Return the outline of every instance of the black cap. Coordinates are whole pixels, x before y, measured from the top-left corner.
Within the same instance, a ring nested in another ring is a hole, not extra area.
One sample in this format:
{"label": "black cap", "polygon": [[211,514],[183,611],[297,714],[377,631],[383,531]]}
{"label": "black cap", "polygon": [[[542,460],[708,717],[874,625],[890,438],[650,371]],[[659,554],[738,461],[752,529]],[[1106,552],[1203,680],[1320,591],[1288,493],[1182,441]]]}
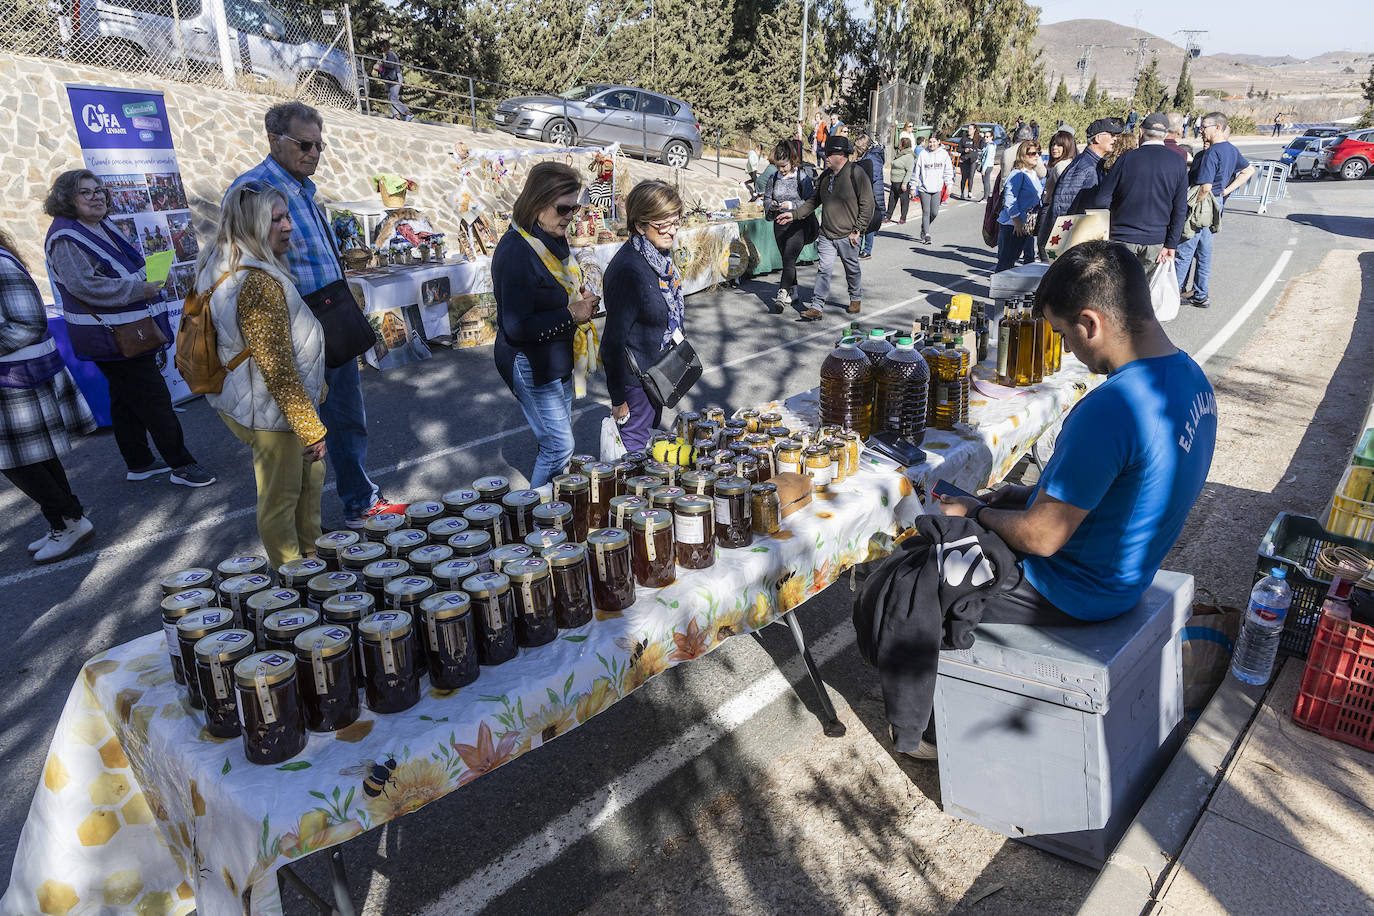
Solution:
{"label": "black cap", "polygon": [[1101,132],[1106,132],[1114,135],[1118,135],[1124,132],[1125,128],[1121,119],[1115,118],[1103,118],[1092,121],[1087,129],[1086,136],[1089,140]]}
{"label": "black cap", "polygon": [[835,154],[839,154],[850,155],[852,151],[852,146],[848,137],[841,135],[829,137],[823,147],[823,156],[829,156]]}
{"label": "black cap", "polygon": [[1142,130],[1151,131],[1168,132],[1169,128],[1169,123],[1168,114],[1161,112],[1155,112],[1146,116],[1141,123]]}

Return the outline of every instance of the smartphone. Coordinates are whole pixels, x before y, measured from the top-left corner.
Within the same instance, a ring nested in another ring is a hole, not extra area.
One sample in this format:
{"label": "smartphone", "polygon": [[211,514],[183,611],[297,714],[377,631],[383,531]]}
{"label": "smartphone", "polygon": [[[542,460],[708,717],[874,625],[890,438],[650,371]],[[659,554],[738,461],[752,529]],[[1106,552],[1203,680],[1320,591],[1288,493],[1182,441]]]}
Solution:
{"label": "smartphone", "polygon": [[937,480],[931,488],[931,492],[934,496],[942,498],[948,498],[963,497],[976,500],[978,498],[971,494],[943,480]]}
{"label": "smartphone", "polygon": [[890,431],[884,431],[872,435],[867,442],[867,446],[888,457],[905,467],[912,467],[922,464],[926,459],[926,455],[923,450],[909,441]]}

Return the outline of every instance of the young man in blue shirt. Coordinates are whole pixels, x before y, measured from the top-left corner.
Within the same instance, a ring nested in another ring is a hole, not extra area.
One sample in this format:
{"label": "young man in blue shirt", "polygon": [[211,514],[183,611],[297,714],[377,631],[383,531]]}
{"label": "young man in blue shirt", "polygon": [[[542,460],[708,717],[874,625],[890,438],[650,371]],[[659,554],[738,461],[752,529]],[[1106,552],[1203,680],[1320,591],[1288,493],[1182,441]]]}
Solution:
{"label": "young man in blue shirt", "polygon": [[[1255,169],[1229,140],[1229,121],[1222,112],[1210,112],[1199,119],[1202,138],[1210,144],[1193,161],[1189,177],[1190,186],[1201,186],[1204,193],[1212,193],[1219,209],[1224,207],[1225,198],[1248,181]],[[1179,245],[1175,263],[1180,290],[1185,288],[1192,260],[1196,255],[1197,267],[1192,296],[1185,300],[1202,309],[1209,306],[1209,281],[1213,239],[1211,227],[1203,227],[1191,238]]]}

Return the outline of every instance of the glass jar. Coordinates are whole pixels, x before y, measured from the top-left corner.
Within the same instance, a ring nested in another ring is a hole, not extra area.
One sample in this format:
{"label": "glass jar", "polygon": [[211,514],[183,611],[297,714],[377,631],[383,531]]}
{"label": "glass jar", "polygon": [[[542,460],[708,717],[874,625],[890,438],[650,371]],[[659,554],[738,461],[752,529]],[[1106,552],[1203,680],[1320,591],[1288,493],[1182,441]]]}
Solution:
{"label": "glass jar", "polygon": [[571,521],[571,539],[578,542],[584,542],[590,527],[590,479],[584,474],[566,474],[557,476],[552,479],[552,494],[555,501],[566,502],[572,506]]}
{"label": "glass jar", "polygon": [[176,638],[186,677],[186,685],[191,706],[198,709],[204,708],[198,679],[195,673],[195,662],[194,647],[203,637],[233,628],[234,617],[227,609],[215,607],[197,610],[186,614],[176,623]]}
{"label": "glass jar", "polygon": [[215,581],[216,585],[225,580],[237,576],[259,574],[271,576],[271,570],[266,559],[262,556],[252,555],[229,557],[217,565],[215,572]]}
{"label": "glass jar", "polygon": [[647,499],[650,491],[657,487],[666,485],[665,478],[646,474],[628,478],[625,485],[629,488],[629,494]]}
{"label": "glass jar", "polygon": [[661,588],[673,583],[676,577],[675,564],[675,545],[673,533],[673,515],[669,510],[651,508],[636,511],[632,517],[633,565],[636,580],[639,585],[651,588]]}
{"label": "glass jar", "polygon": [[419,603],[437,590],[434,582],[430,577],[417,575],[407,575],[392,580],[385,585],[386,607],[391,610],[400,610],[409,613],[414,617],[418,612]]}
{"label": "glass jar", "polygon": [[643,467],[644,475],[659,478],[664,485],[676,485],[677,476],[682,470],[678,465],[655,461],[646,461]]}
{"label": "glass jar", "polygon": [[312,609],[300,607],[286,609],[275,611],[267,615],[262,621],[264,650],[293,651],[295,638],[298,634],[318,625],[321,615]]}
{"label": "glass jar", "polygon": [[416,574],[429,576],[434,566],[452,558],[453,554],[453,549],[445,544],[428,544],[411,551],[407,560]]}
{"label": "glass jar", "polygon": [[781,506],[776,484],[765,482],[752,486],[750,491],[752,524],[752,530],[757,534],[768,536],[779,531],[781,520]]}
{"label": "glass jar", "polygon": [[717,547],[733,549],[749,546],[752,542],[752,517],[750,497],[751,482],[741,477],[729,477],[716,480],[714,503],[715,534]]}
{"label": "glass jar", "polygon": [[330,571],[330,565],[321,558],[302,558],[287,562],[278,568],[277,575],[279,584],[285,588],[294,589],[303,593],[307,586],[308,581],[315,576]]}
{"label": "glass jar", "polygon": [[714,437],[706,437],[700,436],[691,442],[692,448],[693,466],[699,461],[709,456],[716,446],[716,441]]}
{"label": "glass jar", "polygon": [[532,488],[510,492],[503,496],[501,502],[503,513],[503,543],[521,543],[527,535],[537,527],[533,517],[533,509],[541,503],[540,494]]}
{"label": "glass jar", "polygon": [[500,504],[483,502],[464,509],[463,518],[468,521],[471,532],[485,532],[490,538],[493,546],[499,546],[503,544],[504,525],[503,520],[504,512]]}
{"label": "glass jar", "polygon": [[249,762],[261,765],[278,765],[295,756],[305,747],[307,736],[293,653],[271,650],[250,655],[236,663],[233,670],[244,751]]}
{"label": "glass jar", "polygon": [[846,430],[839,438],[845,443],[847,452],[847,466],[849,475],[856,474],[860,466],[860,459],[863,448],[863,441],[857,432]]}
{"label": "glass jar", "polygon": [[236,663],[254,652],[255,648],[252,634],[242,629],[224,629],[206,636],[195,642],[190,660],[205,715],[206,730],[212,735],[221,738],[233,738],[241,733],[237,709],[237,699],[233,681],[233,669]]}
{"label": "glass jar", "polygon": [[547,644],[557,637],[558,625],[555,613],[552,582],[549,563],[540,557],[531,557],[509,562],[501,568],[510,581],[515,600],[515,625],[517,644],[523,647],[533,647]]}
{"label": "glass jar", "polygon": [[679,480],[679,484],[687,494],[712,497],[714,492],[715,475],[708,471],[700,470],[694,470],[683,473]]}
{"label": "glass jar", "polygon": [[499,505],[501,498],[511,491],[510,484],[508,478],[494,475],[475,480],[472,485],[472,489],[476,491],[483,502],[495,503]]}
{"label": "glass jar", "polygon": [[259,650],[264,651],[270,647],[266,644],[263,623],[268,616],[280,610],[303,607],[302,592],[292,588],[284,588],[268,591],[261,591],[249,596],[245,604],[243,613],[237,615],[239,626],[253,633]]}
{"label": "glass jar", "polygon": [[665,485],[652,489],[648,495],[651,508],[667,510],[671,512],[676,500],[687,494],[683,488],[671,485]]}
{"label": "glass jar", "polygon": [[564,532],[571,537],[570,523],[573,511],[572,505],[568,502],[560,500],[554,500],[535,507],[532,512],[533,522],[536,528],[543,529],[556,529]]}
{"label": "glass jar", "polygon": [[488,557],[492,565],[493,571],[503,571],[505,565],[509,562],[528,558],[535,555],[535,549],[525,544],[509,544],[492,550]]}
{"label": "glass jar", "polygon": [[783,418],[779,412],[772,411],[759,414],[757,425],[758,431],[766,433],[767,430],[782,423]]}
{"label": "glass jar", "polygon": [[610,500],[606,527],[618,528],[628,530],[630,519],[634,512],[640,509],[652,507],[650,501],[646,496],[639,496],[631,494],[615,496]]}
{"label": "glass jar", "polygon": [[686,569],[702,569],[712,566],[714,562],[714,527],[712,519],[713,501],[711,497],[689,495],[678,498],[674,505],[674,537],[676,545],[676,563]]}
{"label": "glass jar", "polygon": [[474,488],[458,488],[445,493],[440,497],[445,509],[445,513],[451,517],[461,517],[465,509],[482,501],[482,497]]}
{"label": "glass jar", "polygon": [[744,446],[749,450],[762,447],[768,447],[772,441],[764,432],[756,432],[747,434],[741,438],[739,444]]}
{"label": "glass jar", "polygon": [[589,479],[589,529],[607,527],[606,521],[609,501],[615,494],[615,469],[612,464],[600,462],[592,462],[583,466],[583,474]]}
{"label": "glass jar", "polygon": [[737,418],[746,422],[747,432],[756,432],[759,423],[760,411],[755,409],[743,409],[736,414]]}
{"label": "glass jar", "polygon": [[723,421],[719,421],[711,419],[704,419],[697,424],[695,437],[700,440],[709,440],[711,444],[709,448],[715,448],[718,441],[720,431]]}
{"label": "glass jar", "polygon": [[477,563],[470,560],[453,558],[434,565],[429,574],[440,590],[456,590],[461,588],[461,583],[466,579],[479,574],[483,571]]}
{"label": "glass jar", "polygon": [[339,553],[339,562],[341,570],[361,575],[363,569],[369,564],[386,558],[388,553],[386,546],[377,542],[365,541],[342,549]]}
{"label": "glass jar", "polygon": [[480,664],[492,666],[501,664],[516,656],[518,650],[514,630],[514,601],[508,577],[501,573],[485,572],[462,581],[462,588],[471,598],[478,639],[477,646]]}
{"label": "glass jar", "polygon": [[812,486],[815,491],[821,492],[825,491],[833,478],[832,460],[829,448],[823,445],[814,445],[806,447],[803,451],[803,473],[811,479]]}
{"label": "glass jar", "polygon": [[270,576],[262,573],[255,573],[230,577],[221,581],[218,588],[218,604],[231,610],[242,620],[246,602],[252,595],[270,588],[273,580]]}
{"label": "glass jar", "polygon": [[386,714],[404,711],[414,706],[420,699],[420,668],[416,653],[416,643],[411,615],[401,611],[384,611],[367,616],[359,624],[365,694],[368,708],[375,713]]}
{"label": "glass jar", "polygon": [[192,588],[207,587],[212,587],[214,576],[213,572],[206,568],[194,567],[178,571],[159,580],[159,584],[163,598],[167,597],[177,592]]}
{"label": "glass jar", "polygon": [[848,448],[842,439],[831,437],[820,443],[829,450],[831,461],[832,483],[842,482],[848,475]]}
{"label": "glass jar", "polygon": [[725,413],[723,409],[719,407],[708,407],[703,412],[705,420],[712,421],[722,425],[725,421]]}
{"label": "glass jar", "polygon": [[788,439],[791,435],[791,430],[785,426],[777,425],[764,430],[770,439],[770,444],[774,445],[783,440]]}
{"label": "glass jar", "polygon": [[530,533],[525,539],[525,544],[535,550],[537,555],[546,555],[552,548],[568,542],[566,534],[559,529],[539,529]]}
{"label": "glass jar", "polygon": [[380,512],[373,515],[364,522],[363,531],[366,540],[376,542],[384,542],[387,535],[406,526],[406,519],[402,513],[392,512]]}
{"label": "glass jar", "polygon": [[386,587],[393,579],[408,575],[411,570],[410,564],[405,560],[385,559],[368,564],[363,571],[364,587],[375,599],[379,608],[387,607]]}
{"label": "glass jar", "polygon": [[477,564],[483,573],[492,571],[491,563],[487,556],[493,547],[492,539],[488,532],[470,529],[449,537],[448,545],[453,551],[455,559],[469,560]]}
{"label": "glass jar", "polygon": [[358,635],[358,626],[362,619],[376,612],[378,608],[376,601],[369,593],[357,591],[343,593],[330,597],[323,602],[321,609],[324,622],[346,628],[353,636],[354,647],[353,658],[355,669],[355,682],[360,686],[362,681],[361,645]]}
{"label": "glass jar", "polygon": [[475,682],[479,673],[477,642],[471,599],[467,593],[459,590],[447,590],[428,596],[420,603],[419,612],[431,686],[441,690],[454,690]]}
{"label": "glass jar", "polygon": [[442,503],[432,500],[423,500],[408,504],[404,512],[407,527],[424,531],[430,523],[442,517],[446,510]]}
{"label": "glass jar", "polygon": [[718,437],[721,447],[727,447],[731,443],[738,441],[741,437],[749,432],[747,421],[737,418],[732,418],[725,421]]}
{"label": "glass jar", "polygon": [[630,535],[625,529],[608,527],[590,532],[586,543],[591,555],[592,595],[595,608],[608,612],[620,612],[629,607],[635,601],[635,586],[631,556],[632,552]]}
{"label": "glass jar", "polygon": [[597,462],[599,460],[597,456],[589,454],[578,454],[571,456],[568,467],[564,473],[581,474],[586,474],[583,469],[585,465]]}
{"label": "glass jar", "polygon": [[180,652],[176,627],[179,621],[189,613],[204,608],[217,606],[218,597],[215,591],[209,588],[195,588],[181,591],[162,599],[160,603],[160,614],[167,648],[175,681],[179,684],[185,684],[187,678]]}
{"label": "glass jar", "polygon": [[337,570],[341,569],[338,554],[343,549],[358,543],[363,539],[357,532],[349,530],[327,532],[315,540],[316,556],[327,564],[330,569]]}
{"label": "glass jar", "polygon": [[383,541],[391,558],[406,559],[411,552],[427,543],[427,534],[423,529],[407,528],[401,528],[387,534]]}
{"label": "glass jar", "polygon": [[775,473],[803,473],[803,448],[800,442],[789,438],[778,442],[775,447],[774,453],[775,459]]}
{"label": "glass jar", "polygon": [[360,586],[359,577],[352,572],[333,572],[314,576],[307,584],[307,593],[306,606],[321,611],[326,600],[333,596],[358,590]]}
{"label": "glass jar", "polygon": [[629,492],[626,482],[630,477],[637,476],[641,473],[641,465],[633,462],[626,461],[622,460],[612,463],[614,475],[613,480],[613,491],[612,496],[623,495]]}
{"label": "glass jar", "polygon": [[360,712],[354,659],[357,649],[352,633],[348,628],[337,625],[323,625],[302,631],[294,638],[293,649],[296,659],[306,726],[309,731],[324,732],[336,731],[355,722]]}
{"label": "glass jar", "polygon": [[458,516],[444,516],[429,523],[425,529],[431,544],[443,544],[453,535],[468,530],[469,526],[466,520]]}
{"label": "glass jar", "polygon": [[775,457],[770,447],[752,447],[749,452],[749,457],[753,458],[757,465],[760,483],[768,480],[776,474]]}
{"label": "glass jar", "polygon": [[550,564],[554,598],[554,612],[558,627],[562,629],[573,629],[587,624],[592,619],[592,601],[590,588],[589,567],[586,548],[579,544],[565,543],[553,547],[544,553],[544,559]]}
{"label": "glass jar", "polygon": [[[631,450],[621,456],[621,461],[634,464],[641,469],[645,461],[649,460],[648,452],[642,450]],[[635,471],[636,475],[641,471]]]}
{"label": "glass jar", "polygon": [[697,436],[697,428],[703,418],[702,413],[695,411],[686,411],[679,413],[674,423],[674,433],[685,442],[692,442]]}
{"label": "glass jar", "polygon": [[733,461],[733,454],[730,461],[718,463],[711,466],[707,470],[716,477],[718,481],[723,478],[732,477],[736,476]]}
{"label": "glass jar", "polygon": [[757,460],[747,453],[736,457],[734,464],[735,472],[734,476],[741,477],[752,483],[758,483],[762,481],[760,468]]}

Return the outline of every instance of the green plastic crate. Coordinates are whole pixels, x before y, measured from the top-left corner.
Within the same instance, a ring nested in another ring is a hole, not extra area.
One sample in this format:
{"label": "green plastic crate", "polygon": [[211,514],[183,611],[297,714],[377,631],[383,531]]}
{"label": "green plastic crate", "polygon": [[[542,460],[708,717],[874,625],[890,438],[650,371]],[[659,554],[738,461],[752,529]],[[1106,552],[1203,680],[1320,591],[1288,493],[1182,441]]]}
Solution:
{"label": "green plastic crate", "polygon": [[1374,427],[1365,430],[1352,456],[1351,465],[1365,467],[1374,467]]}

